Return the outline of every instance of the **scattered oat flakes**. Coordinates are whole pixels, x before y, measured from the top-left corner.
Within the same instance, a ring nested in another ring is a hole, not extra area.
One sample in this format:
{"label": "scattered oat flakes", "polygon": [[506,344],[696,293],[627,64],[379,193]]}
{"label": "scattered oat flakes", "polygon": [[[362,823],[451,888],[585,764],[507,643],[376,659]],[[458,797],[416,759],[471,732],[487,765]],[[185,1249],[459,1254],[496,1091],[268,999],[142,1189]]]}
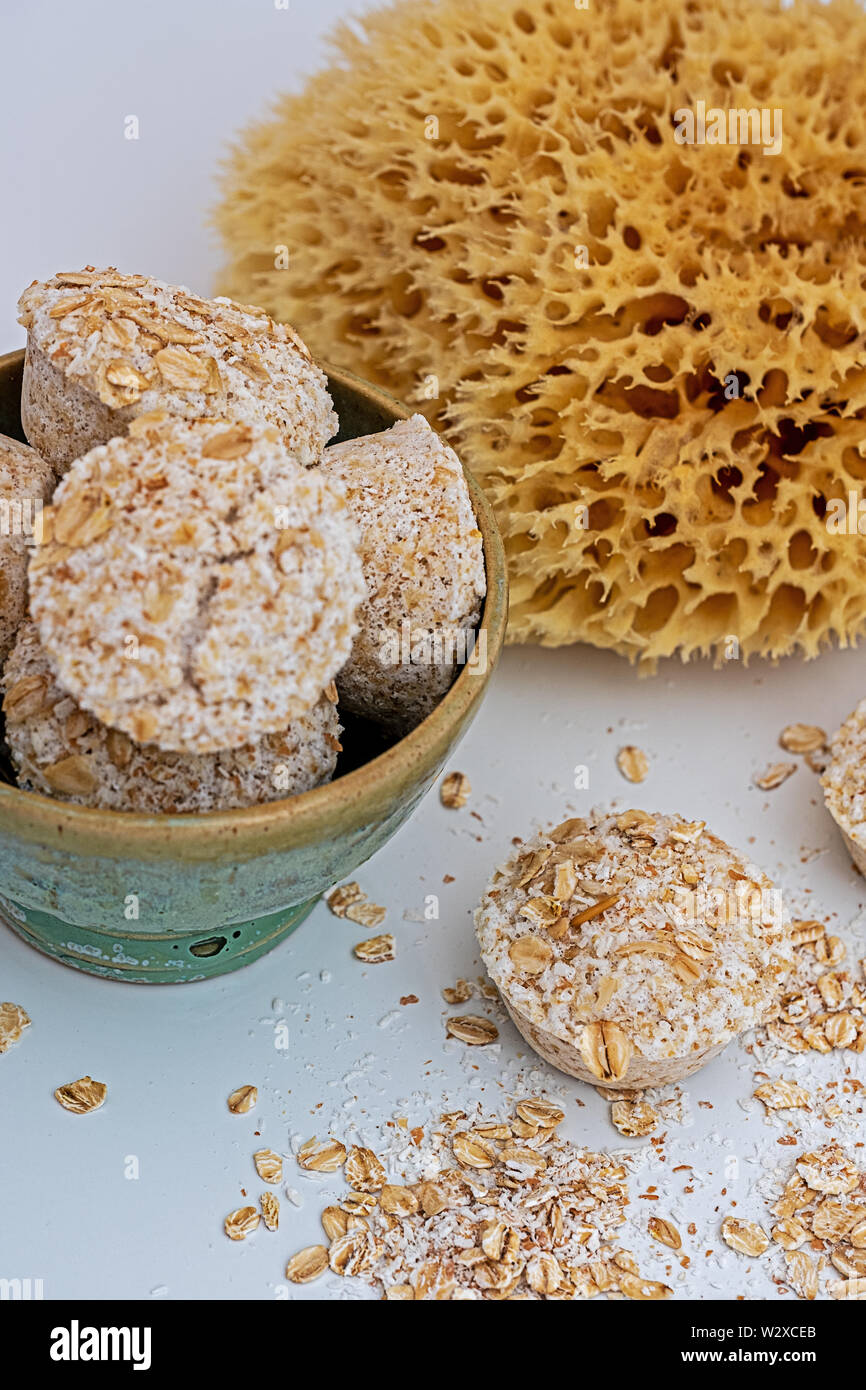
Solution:
{"label": "scattered oat flakes", "polygon": [[250,1085],[246,1085],[238,1088],[232,1092],[228,1098],[227,1105],[231,1113],[236,1114],[248,1113],[256,1105],[258,1097],[257,1087]]}
{"label": "scattered oat flakes", "polygon": [[810,1094],[802,1087],[789,1080],[780,1079],[760,1086],[754,1091],[754,1096],[763,1102],[767,1109],[783,1109],[809,1107],[810,1099]]}
{"label": "scattered oat flakes", "polygon": [[[838,1143],[831,1142],[819,1150],[801,1155],[795,1160],[794,1171],[771,1209],[778,1221],[773,1230],[773,1239],[785,1250],[788,1282],[800,1298],[812,1299],[817,1295],[819,1271],[827,1259],[848,1280],[862,1279],[866,1274],[866,1170],[859,1170]],[[803,1246],[822,1252],[817,1266]],[[852,1296],[834,1293],[832,1284],[828,1291],[835,1297]],[[864,1241],[858,1249],[856,1240]]]}
{"label": "scattered oat flakes", "polygon": [[[539,1096],[521,1101],[513,1119],[477,1117],[471,1128],[457,1129],[465,1111],[444,1116],[445,1130],[432,1136],[441,1169],[435,1177],[412,1183],[386,1182],[379,1191],[379,1201],[364,1217],[348,1216],[338,1207],[326,1208],[321,1221],[331,1243],[327,1258],[332,1271],[342,1276],[359,1276],[382,1290],[389,1301],[526,1298],[584,1299],[604,1294],[640,1299],[669,1298],[671,1291],[666,1285],[642,1277],[632,1253],[607,1243],[615,1229],[623,1224],[628,1198],[625,1169],[612,1157],[588,1152],[557,1137],[555,1127],[564,1117],[561,1108]],[[528,1132],[519,1146],[512,1141],[521,1127]]]}
{"label": "scattered oat flakes", "polygon": [[257,1173],[263,1181],[277,1185],[282,1179],[282,1157],[271,1149],[263,1149],[256,1152],[253,1157]]}
{"label": "scattered oat flakes", "polygon": [[761,774],[755,775],[753,779],[755,786],[763,790],[770,790],[775,789],[784,783],[797,769],[797,765],[792,763],[773,763]]}
{"label": "scattered oat flakes", "polygon": [[466,804],[471,794],[471,785],[465,774],[455,771],[446,775],[442,782],[440,789],[440,799],[443,806],[450,809],[460,809]]}
{"label": "scattered oat flakes", "polygon": [[386,908],[366,900],[361,902],[355,902],[349,905],[345,913],[346,918],[356,924],[369,928],[379,926],[386,918]]}
{"label": "scattered oat flakes", "polygon": [[345,1234],[333,1241],[328,1252],[328,1262],[332,1271],[342,1276],[358,1276],[371,1269],[379,1249],[367,1228],[350,1228]]}
{"label": "scattered oat flakes", "polygon": [[354,1146],[349,1150],[345,1165],[345,1178],[354,1188],[363,1193],[371,1193],[380,1190],[385,1183],[386,1177],[384,1168],[375,1153],[367,1147]]}
{"label": "scattered oat flakes", "polygon": [[565,1113],[560,1107],[541,1097],[534,1097],[517,1102],[515,1108],[517,1116],[526,1123],[535,1127],[543,1129],[551,1129],[560,1124],[565,1117]]}
{"label": "scattered oat flakes", "polygon": [[786,1250],[794,1250],[807,1239],[808,1231],[801,1221],[792,1216],[779,1221],[772,1229],[771,1233],[774,1240]]}
{"label": "scattered oat flakes", "polygon": [[353,881],[336,887],[326,898],[330,910],[336,915],[368,928],[380,925],[386,918],[386,908],[369,901],[357,882]]}
{"label": "scattered oat flakes", "polygon": [[847,1277],[859,1277],[866,1276],[866,1249],[858,1248],[843,1242],[836,1246],[830,1255],[831,1262],[838,1271]]}
{"label": "scattered oat flakes", "polygon": [[79,1114],[89,1113],[99,1108],[104,1104],[107,1094],[107,1087],[105,1083],[93,1081],[89,1075],[56,1089],[54,1095],[61,1106],[72,1113]]}
{"label": "scattered oat flakes", "polygon": [[812,944],[824,938],[825,930],[824,925],[815,919],[808,920],[792,920],[790,937],[793,945],[798,946]]}
{"label": "scattered oat flakes", "polygon": [[344,917],[349,906],[356,901],[363,900],[365,896],[355,880],[336,887],[326,897],[326,901],[332,913],[339,917]]}
{"label": "scattered oat flakes", "polygon": [[261,1218],[253,1206],[246,1206],[235,1210],[226,1217],[224,1225],[225,1232],[229,1239],[236,1241],[243,1240],[250,1234],[257,1229]]}
{"label": "scattered oat flakes", "polygon": [[321,1142],[314,1136],[300,1147],[297,1154],[298,1165],[307,1170],[322,1172],[333,1172],[342,1167],[346,1159],[346,1150],[344,1145],[338,1141],[330,1138]]}
{"label": "scattered oat flakes", "polygon": [[855,1299],[859,1301],[866,1300],[866,1278],[860,1277],[840,1281],[836,1281],[829,1285],[830,1296],[836,1299]]}
{"label": "scattered oat flakes", "polygon": [[804,1180],[807,1186],[814,1191],[837,1195],[854,1191],[860,1185],[862,1175],[838,1144],[829,1144],[819,1151],[805,1154],[796,1163],[797,1172]]}
{"label": "scattered oat flakes", "polygon": [[381,963],[395,959],[396,953],[396,946],[395,937],[391,934],[382,934],[357,943],[353,948],[354,956],[365,963]]}
{"label": "scattered oat flakes", "polygon": [[442,995],[446,1002],[452,1005],[465,1002],[472,997],[473,991],[473,986],[465,979],[459,978],[453,987],[447,987],[442,990]]}
{"label": "scattered oat flakes", "polygon": [[785,751],[796,754],[804,754],[815,753],[827,747],[827,736],[825,731],[818,726],[799,723],[788,725],[782,732],[779,739],[780,745]]}
{"label": "scattered oat flakes", "polygon": [[266,1228],[270,1231],[277,1231],[279,1224],[279,1201],[276,1195],[270,1192],[263,1192],[260,1197],[260,1203],[263,1220]]}
{"label": "scattered oat flakes", "polygon": [[374,1192],[369,1193],[353,1191],[341,1200],[339,1204],[342,1210],[350,1217],[365,1217],[375,1208],[378,1199]]}
{"label": "scattered oat flakes", "polygon": [[610,1117],[613,1124],[620,1133],[629,1138],[641,1137],[651,1134],[657,1129],[660,1119],[658,1112],[647,1102],[640,1100],[622,1100],[613,1102],[610,1108]]}
{"label": "scattered oat flakes", "polygon": [[325,1208],[321,1215],[321,1224],[330,1242],[340,1236],[345,1234],[348,1228],[349,1215],[338,1206],[332,1205]]}
{"label": "scattered oat flakes", "polygon": [[676,1227],[667,1219],[656,1216],[651,1216],[648,1223],[648,1229],[651,1236],[663,1244],[674,1250],[680,1250],[682,1246],[682,1239]]}
{"label": "scattered oat flakes", "polygon": [[816,959],[824,964],[835,965],[843,959],[846,953],[844,942],[836,935],[826,934],[816,942],[814,947]]}
{"label": "scattered oat flakes", "polygon": [[328,1270],[328,1252],[325,1246],[315,1245],[303,1249],[290,1258],[286,1267],[286,1276],[291,1282],[301,1284],[310,1282],[322,1276]]}
{"label": "scattered oat flakes", "polygon": [[748,1256],[755,1257],[765,1252],[769,1246],[769,1239],[765,1231],[755,1223],[728,1216],[722,1221],[721,1234],[726,1243],[733,1249]]}
{"label": "scattered oat flakes", "polygon": [[811,1223],[811,1233],[821,1240],[841,1241],[843,1236],[854,1245],[864,1245],[863,1241],[857,1238],[858,1229],[866,1230],[862,1219],[866,1213],[866,1207],[852,1201],[826,1197],[813,1209]]}
{"label": "scattered oat flakes", "polygon": [[619,771],[625,779],[632,783],[642,783],[648,774],[649,763],[645,753],[639,747],[632,745],[623,746],[618,752],[616,760]]}
{"label": "scattered oat flakes", "polygon": [[446,1034],[470,1045],[485,1045],[496,1041],[499,1035],[497,1026],[490,1020],[480,1016],[467,1015],[449,1017],[446,1021]]}
{"label": "scattered oat flakes", "polygon": [[822,774],[826,771],[830,764],[831,758],[830,748],[808,753],[805,756],[806,765],[814,772]]}
{"label": "scattered oat flakes", "polygon": [[379,1204],[383,1212],[400,1217],[405,1217],[413,1215],[419,1210],[419,1199],[410,1187],[396,1184],[385,1184],[382,1188],[379,1200]]}
{"label": "scattered oat flakes", "polygon": [[785,1258],[788,1282],[800,1298],[811,1301],[816,1298],[818,1291],[818,1272],[817,1267],[813,1259],[803,1251],[792,1251],[786,1253]]}
{"label": "scattered oat flakes", "polygon": [[630,1298],[636,1300],[651,1300],[656,1301],[666,1299],[671,1296],[671,1289],[661,1282],[643,1279],[631,1272],[618,1274],[618,1284],[620,1291]]}
{"label": "scattered oat flakes", "polygon": [[495,1165],[497,1153],[494,1143],[465,1131],[460,1131],[452,1138],[452,1152],[457,1161],[461,1166],[477,1169],[484,1169],[491,1168]]}
{"label": "scattered oat flakes", "polygon": [[847,1049],[862,1054],[866,1049],[866,996],[849,971],[825,968],[838,966],[845,958],[845,946],[840,938],[827,933],[820,921],[795,921],[790,939],[794,947],[794,969],[786,984],[786,991],[777,1003],[777,1016],[766,1025],[767,1037],[793,1052],[817,1051],[826,1054],[834,1049]]}
{"label": "scattered oat flakes", "polygon": [[31,1025],[31,1020],[24,1010],[18,1005],[10,1002],[2,1002],[0,1006],[0,1054],[6,1052],[8,1048],[19,1041],[24,1029]]}

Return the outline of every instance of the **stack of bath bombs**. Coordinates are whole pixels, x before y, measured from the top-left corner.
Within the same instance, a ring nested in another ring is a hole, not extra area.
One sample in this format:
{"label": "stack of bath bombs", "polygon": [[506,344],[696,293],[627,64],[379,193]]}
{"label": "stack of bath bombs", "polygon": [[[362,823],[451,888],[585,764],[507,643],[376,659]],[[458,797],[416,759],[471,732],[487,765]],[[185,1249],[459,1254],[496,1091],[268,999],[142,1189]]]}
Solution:
{"label": "stack of bath bombs", "polygon": [[[294,330],[252,306],[202,298],[152,278],[89,268],[30,285],[19,302],[28,337],[20,414],[30,447],[0,437],[0,505],[14,521],[0,538],[0,651],[7,739],[20,786],[84,805],[149,812],[195,812],[246,806],[302,792],[332,778],[340,749],[340,709],[351,710],[403,735],[429,714],[454,677],[461,643],[478,622],[486,586],[481,541],[460,461],[419,415],[379,434],[326,447],[339,428],[326,377]],[[442,638],[419,648],[415,634]]]}

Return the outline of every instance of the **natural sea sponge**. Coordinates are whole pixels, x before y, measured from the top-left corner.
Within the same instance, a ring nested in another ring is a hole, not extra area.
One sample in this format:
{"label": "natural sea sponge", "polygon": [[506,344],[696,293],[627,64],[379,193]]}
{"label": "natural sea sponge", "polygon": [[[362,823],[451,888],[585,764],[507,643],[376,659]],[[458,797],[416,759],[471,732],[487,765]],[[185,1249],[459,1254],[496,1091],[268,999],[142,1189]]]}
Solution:
{"label": "natural sea sponge", "polygon": [[[853,641],[866,627],[866,549],[859,536],[826,525],[828,503],[861,491],[866,470],[866,14],[853,0],[780,6],[772,0],[595,0],[584,10],[553,0],[408,0],[336,32],[335,64],[246,134],[229,163],[218,221],[230,255],[220,289],[298,323],[314,350],[390,388],[445,425],[449,439],[485,484],[504,532],[511,567],[511,637],[553,645],[582,639],[650,664],[665,654],[815,654],[827,641]],[[781,112],[781,151],[765,154],[761,143],[678,144],[676,112],[716,108]]]}

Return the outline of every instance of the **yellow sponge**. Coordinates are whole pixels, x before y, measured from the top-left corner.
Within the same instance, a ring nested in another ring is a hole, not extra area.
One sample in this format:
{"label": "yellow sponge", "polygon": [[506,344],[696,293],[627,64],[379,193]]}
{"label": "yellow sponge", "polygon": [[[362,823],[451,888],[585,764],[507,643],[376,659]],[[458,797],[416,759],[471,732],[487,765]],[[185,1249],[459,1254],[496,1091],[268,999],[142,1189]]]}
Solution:
{"label": "yellow sponge", "polygon": [[854,640],[866,626],[866,546],[847,501],[866,476],[866,17],[856,0],[780,5],[774,0],[547,0],[406,0],[335,34],[334,64],[245,135],[227,166],[218,220],[230,257],[219,289],[299,325],[314,351],[392,389],[437,422],[489,490],[506,538],[512,585],[512,638],[554,644],[584,640],[650,664],[665,654],[815,654],[824,643]]}

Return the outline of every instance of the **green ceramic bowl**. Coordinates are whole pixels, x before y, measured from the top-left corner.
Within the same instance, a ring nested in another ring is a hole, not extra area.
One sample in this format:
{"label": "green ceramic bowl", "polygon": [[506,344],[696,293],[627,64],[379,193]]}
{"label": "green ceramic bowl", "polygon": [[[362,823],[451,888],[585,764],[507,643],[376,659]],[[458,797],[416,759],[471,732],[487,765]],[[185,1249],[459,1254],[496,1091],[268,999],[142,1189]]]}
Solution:
{"label": "green ceramic bowl", "polygon": [[[503,641],[507,612],[507,588],[503,549],[490,506],[472,476],[467,476],[485,552],[488,591],[479,631],[479,652],[486,643],[486,661],[466,665],[432,714],[404,738],[389,746],[372,726],[347,722],[344,753],[333,782],[292,798],[245,809],[196,815],[158,816],[83,808],[17,789],[7,765],[0,788],[0,919],[25,941],[58,961],[107,978],[139,983],[179,983],[212,978],[254,961],[295,930],[321,895],[374,854],[411,815],[477,711]],[[327,372],[344,439],[384,429],[410,413],[385,393],[336,368]],[[0,355],[0,432],[23,439],[19,415],[23,352]]]}

